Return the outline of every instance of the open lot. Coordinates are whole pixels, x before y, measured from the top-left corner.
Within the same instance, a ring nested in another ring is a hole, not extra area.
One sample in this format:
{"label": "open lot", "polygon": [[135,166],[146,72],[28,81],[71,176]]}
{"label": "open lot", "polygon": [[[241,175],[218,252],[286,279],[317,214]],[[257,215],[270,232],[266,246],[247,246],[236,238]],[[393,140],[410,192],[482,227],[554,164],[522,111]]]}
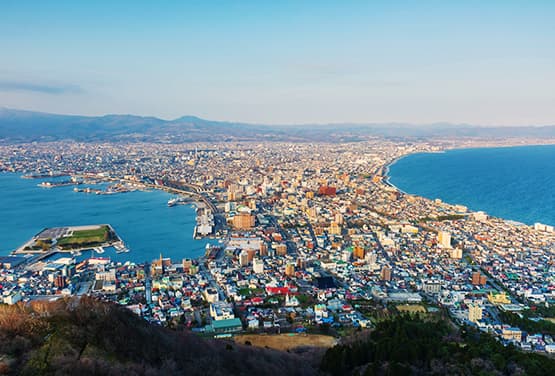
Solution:
{"label": "open lot", "polygon": [[418,313],[425,313],[427,312],[425,308],[421,305],[407,304],[403,304],[405,305],[400,305],[396,306],[396,307],[399,312]]}
{"label": "open lot", "polygon": [[245,344],[248,340],[253,346],[262,347],[266,347],[278,350],[284,351],[301,347],[311,347],[330,348],[336,344],[336,340],[334,337],[330,336],[314,334],[301,334],[287,333],[289,334],[265,335],[252,334],[238,335],[234,337],[235,342]]}

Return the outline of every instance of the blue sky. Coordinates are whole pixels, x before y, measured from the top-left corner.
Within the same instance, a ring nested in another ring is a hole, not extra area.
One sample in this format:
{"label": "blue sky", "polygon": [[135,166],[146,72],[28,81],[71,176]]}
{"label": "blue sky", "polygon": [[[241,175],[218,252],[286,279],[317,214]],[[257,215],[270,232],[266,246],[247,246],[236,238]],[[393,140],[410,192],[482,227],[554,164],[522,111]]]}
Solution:
{"label": "blue sky", "polygon": [[3,0],[0,5],[0,106],[62,113],[85,114],[127,113],[173,118],[183,115],[194,115],[210,119],[268,123],[393,122],[426,123],[442,121],[461,123],[508,125],[555,124],[555,1],[461,1],[263,1],[37,1]]}

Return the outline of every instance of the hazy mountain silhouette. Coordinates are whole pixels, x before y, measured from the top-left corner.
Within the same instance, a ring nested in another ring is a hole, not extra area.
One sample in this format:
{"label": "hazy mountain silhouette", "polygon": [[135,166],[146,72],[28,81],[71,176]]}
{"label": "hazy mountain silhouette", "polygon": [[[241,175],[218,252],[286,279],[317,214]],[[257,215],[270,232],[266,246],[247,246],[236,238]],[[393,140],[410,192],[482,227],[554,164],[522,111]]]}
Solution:
{"label": "hazy mountain silhouette", "polygon": [[370,137],[407,138],[473,137],[490,138],[513,137],[529,137],[540,138],[555,137],[555,126],[486,127],[463,124],[440,123],[423,125],[416,125],[399,123],[359,124],[346,123],[340,124],[265,125],[205,120],[194,116],[185,116],[172,120],[165,120],[154,117],[146,117],[131,115],[82,116],[72,115],[64,115],[0,108],[0,140],[12,142],[49,141],[68,139],[80,141],[140,141],[163,142],[216,141],[325,141],[333,142],[346,141],[358,141]]}

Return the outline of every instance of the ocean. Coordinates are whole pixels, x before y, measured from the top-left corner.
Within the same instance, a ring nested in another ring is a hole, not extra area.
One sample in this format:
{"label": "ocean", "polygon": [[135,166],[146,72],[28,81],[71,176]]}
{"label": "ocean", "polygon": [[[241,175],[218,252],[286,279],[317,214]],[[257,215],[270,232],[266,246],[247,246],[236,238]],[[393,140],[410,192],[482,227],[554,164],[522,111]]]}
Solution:
{"label": "ocean", "polygon": [[5,255],[17,248],[45,228],[50,227],[109,223],[131,251],[127,253],[116,254],[114,249],[108,250],[100,256],[109,257],[113,260],[139,262],[151,261],[162,253],[164,257],[170,257],[175,261],[179,261],[183,258],[193,258],[203,255],[207,241],[192,239],[196,218],[195,209],[190,205],[167,206],[167,200],[176,196],[160,190],[130,192],[111,195],[99,195],[73,192],[74,186],[43,188],[36,186],[43,181],[50,181],[56,179],[22,179],[19,174],[9,173],[0,173],[0,255]]}
{"label": "ocean", "polygon": [[443,153],[425,153],[409,155],[400,159],[389,167],[389,182],[405,192],[433,199],[438,198],[445,202],[464,205],[475,211],[483,210],[490,215],[531,225],[538,222],[555,226],[555,145],[464,149],[449,150]]}

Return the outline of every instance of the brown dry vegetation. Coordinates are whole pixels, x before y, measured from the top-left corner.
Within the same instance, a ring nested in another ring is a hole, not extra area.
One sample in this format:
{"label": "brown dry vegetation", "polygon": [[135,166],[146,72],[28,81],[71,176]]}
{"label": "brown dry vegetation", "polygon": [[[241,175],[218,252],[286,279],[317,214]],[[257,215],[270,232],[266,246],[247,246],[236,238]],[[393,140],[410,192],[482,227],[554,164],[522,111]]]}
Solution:
{"label": "brown dry vegetation", "polygon": [[0,306],[0,373],[30,375],[67,375],[71,374],[90,375],[161,375],[176,374],[199,375],[259,375],[277,373],[296,375],[311,375],[316,373],[315,369],[300,355],[252,347],[230,342],[203,339],[187,332],[178,332],[148,324],[124,308],[85,297],[79,300],[75,299],[60,300],[56,302],[9,306]]}
{"label": "brown dry vegetation", "polygon": [[233,337],[235,342],[241,344],[249,343],[253,346],[273,349],[282,351],[293,350],[297,348],[304,347],[331,348],[336,342],[335,337],[315,334],[288,334],[268,335],[246,334]]}

